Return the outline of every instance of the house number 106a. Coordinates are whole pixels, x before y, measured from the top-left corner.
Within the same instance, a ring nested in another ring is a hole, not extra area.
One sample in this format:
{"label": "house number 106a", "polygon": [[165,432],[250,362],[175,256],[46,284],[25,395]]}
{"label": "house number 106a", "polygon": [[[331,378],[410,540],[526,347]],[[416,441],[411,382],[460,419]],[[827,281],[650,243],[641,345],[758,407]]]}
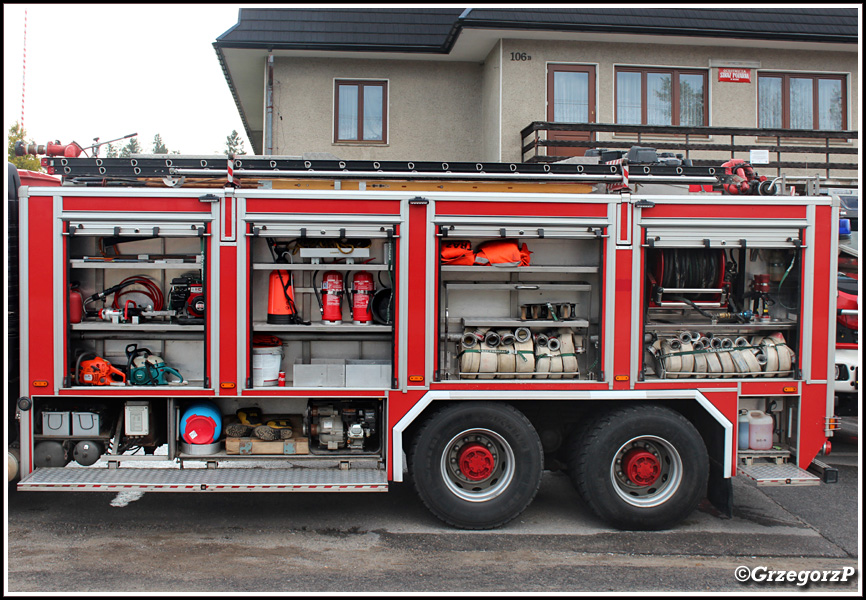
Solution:
{"label": "house number 106a", "polygon": [[531,56],[523,52],[511,52],[511,61],[527,61],[531,60]]}

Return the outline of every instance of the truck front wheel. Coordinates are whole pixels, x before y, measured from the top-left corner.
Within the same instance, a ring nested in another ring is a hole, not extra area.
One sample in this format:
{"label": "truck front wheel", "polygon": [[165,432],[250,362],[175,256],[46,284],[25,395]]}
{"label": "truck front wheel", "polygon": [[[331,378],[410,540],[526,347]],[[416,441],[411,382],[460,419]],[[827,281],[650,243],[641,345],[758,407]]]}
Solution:
{"label": "truck front wheel", "polygon": [[670,528],[693,512],[705,492],[709,468],[707,452],[701,436],[692,424],[679,413],[660,406],[633,406],[619,409],[602,415],[572,444],[568,459],[570,476],[583,500],[603,520],[616,528],[632,530],[653,530]]}
{"label": "truck front wheel", "polygon": [[509,405],[494,403],[473,403],[449,405],[434,414],[417,433],[409,453],[409,471],[419,496],[431,512],[446,523],[463,529],[489,529],[503,525],[520,514],[533,499],[540,485],[543,468],[543,451],[539,436],[524,415]]}

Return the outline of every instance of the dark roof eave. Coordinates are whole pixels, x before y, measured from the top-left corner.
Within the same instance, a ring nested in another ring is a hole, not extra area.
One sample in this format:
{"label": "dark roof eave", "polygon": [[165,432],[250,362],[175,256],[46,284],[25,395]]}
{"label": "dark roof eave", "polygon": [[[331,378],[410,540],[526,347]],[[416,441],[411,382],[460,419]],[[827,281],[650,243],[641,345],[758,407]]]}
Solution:
{"label": "dark roof eave", "polygon": [[435,53],[446,54],[450,51],[450,47],[435,46],[409,46],[387,45],[359,44],[307,43],[278,43],[256,42],[214,42],[214,47],[220,49],[261,49],[270,51],[275,50],[302,50],[325,51],[370,52],[385,52],[392,53],[396,52],[419,53]]}
{"label": "dark roof eave", "polygon": [[618,33],[627,33],[645,35],[653,34],[660,35],[767,40],[778,41],[782,40],[820,43],[858,43],[858,36],[816,34],[802,33],[758,32],[712,29],[698,29],[644,26],[576,24],[572,25],[560,23],[529,23],[525,22],[513,23],[491,20],[474,19],[470,18],[463,19],[462,28],[513,30]]}
{"label": "dark roof eave", "polygon": [[254,146],[255,142],[239,96],[233,80],[230,76],[224,55],[215,42],[213,45],[225,78],[228,83],[231,93],[233,97],[240,116],[250,144]]}

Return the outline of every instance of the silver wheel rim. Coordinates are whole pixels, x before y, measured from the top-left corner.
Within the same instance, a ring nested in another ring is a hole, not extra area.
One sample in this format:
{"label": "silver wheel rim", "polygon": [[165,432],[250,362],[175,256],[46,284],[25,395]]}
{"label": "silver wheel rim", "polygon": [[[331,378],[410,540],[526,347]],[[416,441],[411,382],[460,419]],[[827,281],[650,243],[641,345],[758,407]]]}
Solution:
{"label": "silver wheel rim", "polygon": [[[611,462],[610,477],[616,494],[625,502],[635,507],[648,508],[658,506],[669,500],[677,491],[682,482],[683,474],[682,459],[674,446],[662,438],[655,436],[639,436],[629,440],[618,449]],[[638,485],[631,481],[624,472],[623,459],[627,453],[635,449],[647,451],[655,456],[661,468],[658,478],[650,485]]]}
{"label": "silver wheel rim", "polygon": [[[496,498],[509,486],[514,475],[514,454],[512,448],[504,438],[491,430],[475,428],[465,430],[457,434],[448,442],[443,451],[440,464],[443,479],[450,492],[461,499],[472,502],[484,502]],[[459,467],[459,457],[463,448],[476,444],[484,446],[492,456],[494,465],[490,475],[481,480],[474,481],[468,478]]]}

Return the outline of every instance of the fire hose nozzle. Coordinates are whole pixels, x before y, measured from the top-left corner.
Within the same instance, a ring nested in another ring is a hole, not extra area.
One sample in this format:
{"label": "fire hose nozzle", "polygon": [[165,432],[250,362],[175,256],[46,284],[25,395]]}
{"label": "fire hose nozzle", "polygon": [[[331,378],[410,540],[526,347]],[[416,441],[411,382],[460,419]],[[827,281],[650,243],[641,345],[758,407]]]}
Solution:
{"label": "fire hose nozzle", "polygon": [[75,142],[66,145],[62,145],[58,142],[38,145],[34,143],[25,145],[22,141],[15,142],[15,152],[16,156],[34,155],[59,156],[63,156],[69,158],[77,158],[84,150]]}
{"label": "fire hose nozzle", "polygon": [[489,331],[485,336],[484,341],[486,344],[492,348],[498,347],[501,342],[501,338],[498,333],[493,331]]}
{"label": "fire hose nozzle", "polygon": [[477,336],[473,333],[465,333],[463,336],[461,341],[462,347],[467,349],[472,348],[477,345],[478,341]]}

